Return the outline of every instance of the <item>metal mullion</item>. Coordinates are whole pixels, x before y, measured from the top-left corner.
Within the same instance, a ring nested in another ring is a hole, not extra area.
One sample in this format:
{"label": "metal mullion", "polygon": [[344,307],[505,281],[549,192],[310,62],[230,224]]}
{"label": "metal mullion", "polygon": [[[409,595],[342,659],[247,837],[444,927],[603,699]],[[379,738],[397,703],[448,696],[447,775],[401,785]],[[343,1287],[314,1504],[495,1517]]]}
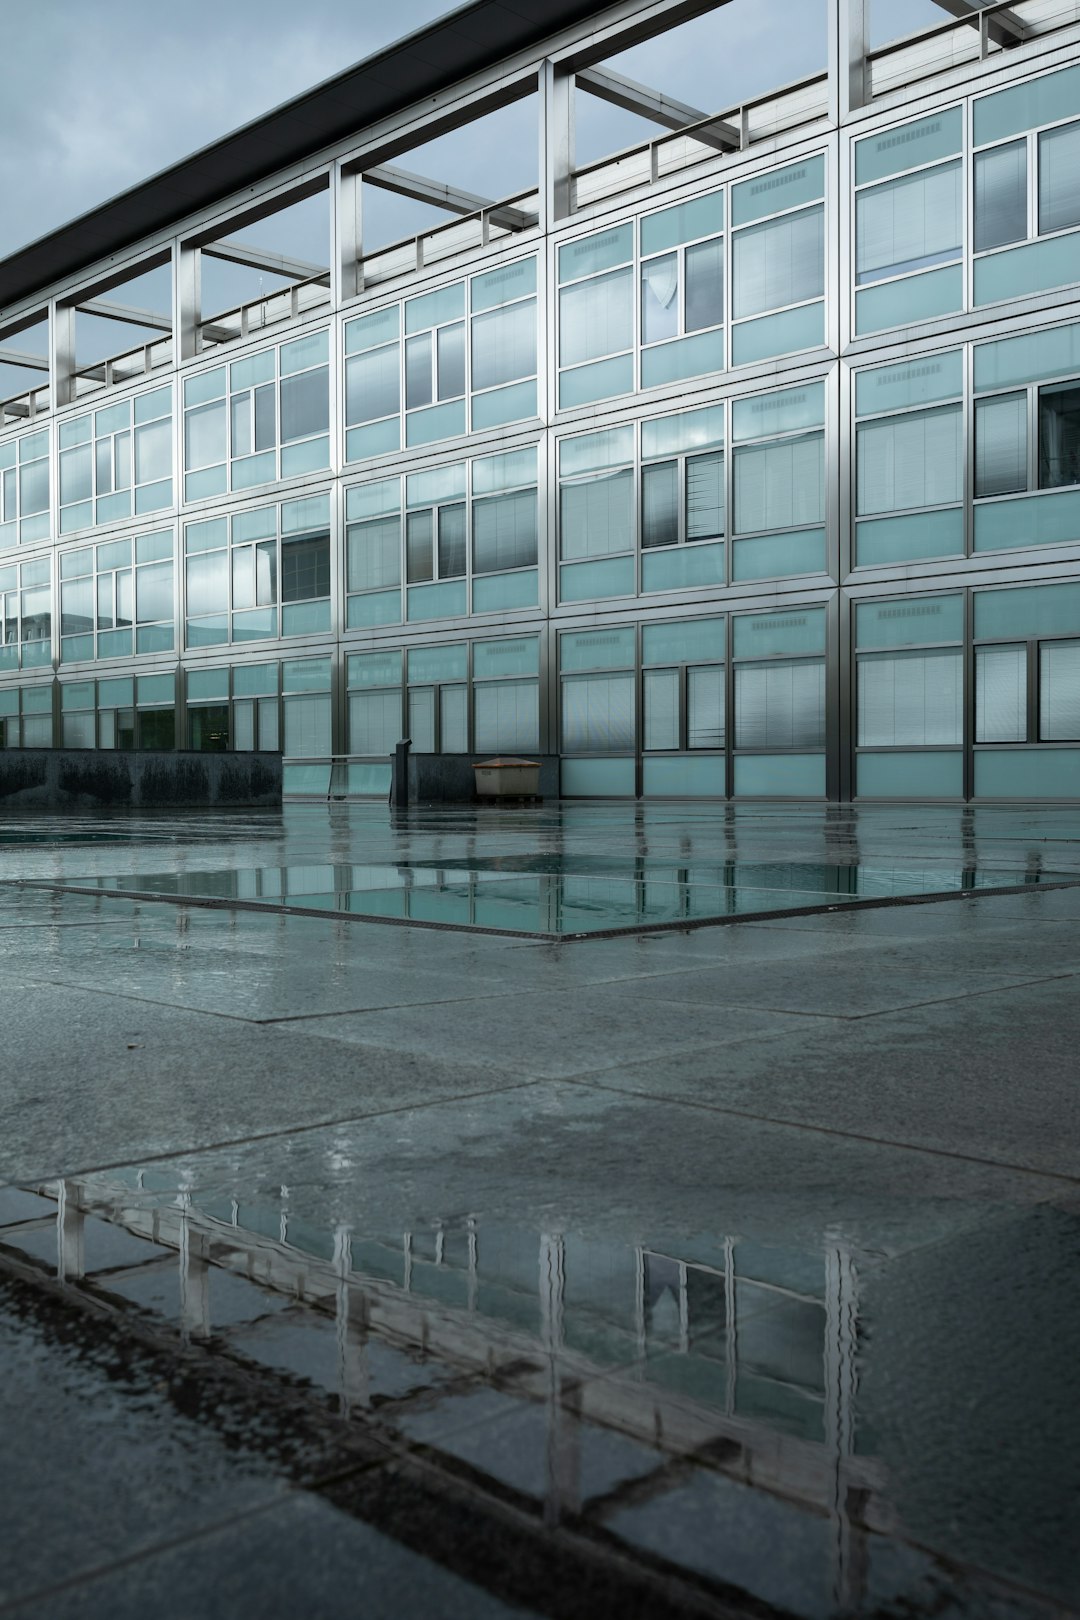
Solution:
{"label": "metal mullion", "polygon": [[963,557],[970,558],[974,553],[975,427],[974,371],[974,345],[965,342],[961,349],[962,381],[963,392],[961,402],[962,453],[963,457],[961,499],[963,538]]}
{"label": "metal mullion", "polygon": [[1039,489],[1038,406],[1038,384],[1029,384],[1026,389],[1027,397],[1027,424],[1028,434],[1027,457],[1028,466],[1027,473],[1027,493],[1037,493]]}
{"label": "metal mullion", "polygon": [[1028,131],[1025,137],[1027,145],[1027,179],[1028,195],[1027,202],[1028,224],[1028,241],[1035,241],[1039,236],[1037,135],[1034,131]]}
{"label": "metal mullion", "polygon": [[1027,644],[1027,676],[1026,713],[1027,745],[1037,744],[1039,740],[1039,695],[1038,691],[1039,671],[1039,641],[1037,637],[1031,637]]}

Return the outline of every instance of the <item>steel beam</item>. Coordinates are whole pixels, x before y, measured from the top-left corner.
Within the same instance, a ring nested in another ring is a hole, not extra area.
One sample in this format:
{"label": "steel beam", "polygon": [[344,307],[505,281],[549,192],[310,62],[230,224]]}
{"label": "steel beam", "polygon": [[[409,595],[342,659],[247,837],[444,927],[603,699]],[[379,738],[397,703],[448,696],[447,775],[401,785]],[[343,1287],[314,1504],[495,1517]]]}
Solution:
{"label": "steel beam", "polygon": [[[606,67],[600,66],[579,71],[575,76],[577,85],[596,97],[672,130],[680,130],[689,125],[701,124],[708,119],[708,115],[663,93],[642,85]],[[722,151],[738,150],[741,145],[740,131],[734,126],[719,120],[693,131],[693,138]]]}
{"label": "steel beam", "polygon": [[102,299],[91,299],[75,305],[76,311],[121,323],[171,334],[173,329],[172,316],[147,310],[113,303]]}
{"label": "steel beam", "polygon": [[[1023,22],[1008,10],[1003,10],[986,19],[988,37],[997,44],[1006,48],[1013,47],[1027,37],[1028,31]],[[934,0],[935,4],[955,18],[968,21],[975,27],[980,27],[980,13],[984,8],[979,0]]]}
{"label": "steel beam", "polygon": [[21,351],[0,347],[0,364],[34,370],[41,370],[48,374],[49,366],[48,359],[44,357],[31,355]]}
{"label": "steel beam", "polygon": [[533,216],[517,208],[495,205],[492,200],[390,165],[380,165],[361,171],[363,180],[376,186],[444,209],[464,217],[487,209],[492,223],[510,230],[523,230],[535,222]]}
{"label": "steel beam", "polygon": [[201,252],[206,256],[256,269],[273,273],[288,279],[299,281],[325,278],[328,286],[330,273],[328,266],[310,263],[227,239],[201,245]]}

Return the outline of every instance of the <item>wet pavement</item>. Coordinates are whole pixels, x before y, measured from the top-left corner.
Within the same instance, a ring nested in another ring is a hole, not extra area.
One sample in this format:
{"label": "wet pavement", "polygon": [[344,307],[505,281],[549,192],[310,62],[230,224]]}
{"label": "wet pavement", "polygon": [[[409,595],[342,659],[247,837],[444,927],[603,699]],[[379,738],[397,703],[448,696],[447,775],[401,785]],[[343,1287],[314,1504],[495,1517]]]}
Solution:
{"label": "wet pavement", "polygon": [[[1080,825],[1072,812],[596,807],[452,814],[300,806],[272,814],[0,824],[0,933],[5,1059],[0,1098],[0,1431],[4,1438],[0,1616],[444,1617],[913,1616],[999,1620],[1080,1614]],[[375,871],[389,893],[470,889],[465,927],[296,914],[292,898],[376,892]],[[506,873],[549,884],[545,921],[587,915],[580,940],[491,920],[483,888]],[[679,887],[680,917],[662,930],[646,899],[653,880]],[[725,890],[724,925],[702,925],[714,890]],[[776,896],[813,894],[786,916]]]}

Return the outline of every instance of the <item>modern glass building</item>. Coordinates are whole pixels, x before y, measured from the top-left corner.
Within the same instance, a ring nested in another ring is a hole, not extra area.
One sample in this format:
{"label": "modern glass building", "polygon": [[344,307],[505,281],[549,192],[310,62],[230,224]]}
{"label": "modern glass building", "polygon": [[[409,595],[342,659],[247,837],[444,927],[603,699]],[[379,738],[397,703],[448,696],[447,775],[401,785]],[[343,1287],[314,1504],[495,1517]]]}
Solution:
{"label": "modern glass building", "polygon": [[[724,0],[476,1],[0,263],[0,375],[20,382],[0,406],[0,733],[5,747],[282,749],[292,795],[386,796],[391,748],[405,734],[419,753],[558,755],[564,796],[986,801],[1080,799],[1080,0],[939,0],[941,24],[870,50],[866,0],[827,0],[807,8],[818,70],[732,107],[699,111],[606,65],[626,48],[725,9]],[[535,182],[523,194],[489,199],[417,173],[408,154],[472,125],[481,144],[508,114],[535,127]],[[586,163],[574,136],[583,97],[650,118],[652,138]],[[417,232],[375,240],[373,197],[387,195],[441,211]],[[297,210],[323,233],[314,261],[260,245]]]}

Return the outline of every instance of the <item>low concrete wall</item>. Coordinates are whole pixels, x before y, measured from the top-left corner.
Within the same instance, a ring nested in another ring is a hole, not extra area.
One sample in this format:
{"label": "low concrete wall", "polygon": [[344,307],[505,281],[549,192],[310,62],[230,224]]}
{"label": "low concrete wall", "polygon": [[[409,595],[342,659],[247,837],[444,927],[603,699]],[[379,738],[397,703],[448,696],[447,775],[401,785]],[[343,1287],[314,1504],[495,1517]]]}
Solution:
{"label": "low concrete wall", "polygon": [[[486,756],[474,755],[409,753],[408,760],[408,791],[410,804],[441,802],[459,803],[476,801],[476,790],[473,765]],[[546,799],[557,799],[559,794],[558,756],[533,755],[540,763],[540,795]]]}
{"label": "low concrete wall", "polygon": [[277,806],[282,801],[282,763],[280,754],[261,752],[130,751],[77,749],[0,749],[0,802],[6,808],[87,809],[105,806],[128,808],[180,808]]}

